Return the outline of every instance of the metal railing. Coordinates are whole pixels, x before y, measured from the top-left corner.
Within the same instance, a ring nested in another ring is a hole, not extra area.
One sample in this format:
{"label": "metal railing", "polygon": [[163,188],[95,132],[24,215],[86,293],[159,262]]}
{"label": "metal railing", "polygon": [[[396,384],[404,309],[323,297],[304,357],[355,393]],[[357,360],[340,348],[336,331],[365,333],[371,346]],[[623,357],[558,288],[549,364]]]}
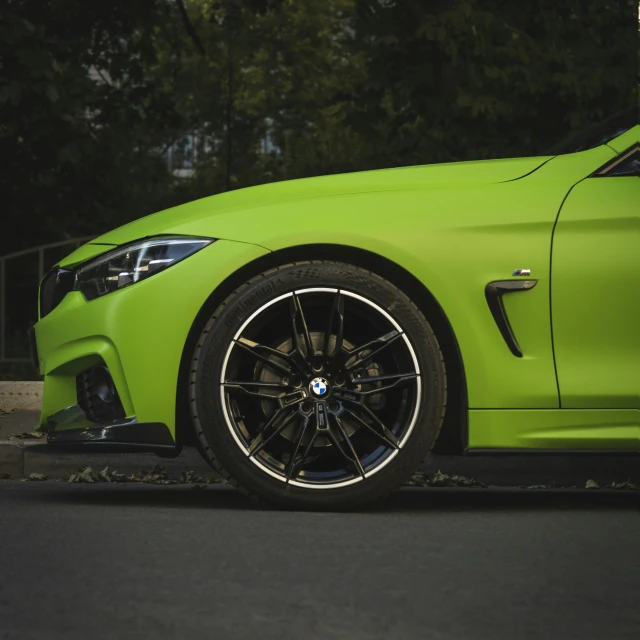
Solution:
{"label": "metal railing", "polygon": [[[14,302],[10,297],[7,282],[8,265],[13,261],[20,259],[28,259],[31,255],[33,262],[37,261],[37,272],[34,268],[32,274],[22,273],[27,279],[19,287],[20,292],[36,305],[39,285],[47,270],[72,250],[91,240],[95,236],[91,236],[56,242],[43,245],[5,255],[0,257],[0,364],[7,363],[30,363],[30,356],[8,355],[9,338],[16,335],[25,336],[30,323],[37,321],[37,305],[29,323],[22,320],[9,319],[9,310]],[[51,262],[46,259],[55,252],[56,256]],[[61,252],[65,247],[69,247],[69,251]],[[18,305],[23,304],[22,300],[16,300]]]}

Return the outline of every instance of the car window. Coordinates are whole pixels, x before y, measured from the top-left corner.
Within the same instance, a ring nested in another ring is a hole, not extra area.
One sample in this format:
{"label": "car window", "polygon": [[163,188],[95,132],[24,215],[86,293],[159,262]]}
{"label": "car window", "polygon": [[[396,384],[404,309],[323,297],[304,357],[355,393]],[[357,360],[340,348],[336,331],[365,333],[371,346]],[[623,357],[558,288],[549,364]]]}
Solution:
{"label": "car window", "polygon": [[590,149],[607,143],[630,129],[638,123],[638,112],[635,108],[620,112],[609,118],[588,128],[584,131],[570,136],[563,140],[546,151],[545,155],[555,155],[578,152]]}

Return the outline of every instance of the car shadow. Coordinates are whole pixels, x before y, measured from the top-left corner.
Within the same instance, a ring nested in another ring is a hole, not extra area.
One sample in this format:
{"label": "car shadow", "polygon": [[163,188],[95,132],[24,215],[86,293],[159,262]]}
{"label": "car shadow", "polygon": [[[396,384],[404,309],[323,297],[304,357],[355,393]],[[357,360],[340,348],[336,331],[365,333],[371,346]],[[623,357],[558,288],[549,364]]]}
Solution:
{"label": "car shadow", "polygon": [[617,509],[640,509],[640,492],[617,490],[555,489],[523,489],[516,487],[491,487],[487,489],[477,488],[404,488],[384,501],[367,509],[372,513],[407,513],[464,511],[483,512],[497,511],[566,510],[588,510],[612,508]]}
{"label": "car shadow", "polygon": [[[373,506],[356,511],[361,514],[423,514],[468,511],[473,512],[551,510],[635,509],[640,511],[640,492],[621,490],[552,489],[530,490],[509,487],[471,488],[422,488],[406,487]],[[186,485],[161,486],[124,483],[115,485],[58,485],[55,491],[47,491],[45,495],[32,492],[29,499],[44,499],[64,504],[117,506],[125,508],[156,507],[181,509],[264,510],[269,509],[247,497],[239,491],[224,485],[212,485],[196,488]]]}

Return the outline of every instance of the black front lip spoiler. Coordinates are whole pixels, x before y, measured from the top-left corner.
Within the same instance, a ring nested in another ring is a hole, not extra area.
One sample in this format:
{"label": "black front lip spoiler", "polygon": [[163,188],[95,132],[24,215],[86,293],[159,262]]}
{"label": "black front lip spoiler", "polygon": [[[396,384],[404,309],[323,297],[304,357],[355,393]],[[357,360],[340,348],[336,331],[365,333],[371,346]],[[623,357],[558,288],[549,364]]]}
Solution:
{"label": "black front lip spoiler", "polygon": [[[61,451],[89,453],[122,453],[147,452],[168,456],[177,455],[181,449],[175,442],[167,425],[163,423],[139,423],[135,417],[106,424],[97,424],[88,420],[79,405],[74,405],[48,418],[47,444],[42,447],[53,453]],[[69,427],[62,430],[57,429],[62,426]]]}

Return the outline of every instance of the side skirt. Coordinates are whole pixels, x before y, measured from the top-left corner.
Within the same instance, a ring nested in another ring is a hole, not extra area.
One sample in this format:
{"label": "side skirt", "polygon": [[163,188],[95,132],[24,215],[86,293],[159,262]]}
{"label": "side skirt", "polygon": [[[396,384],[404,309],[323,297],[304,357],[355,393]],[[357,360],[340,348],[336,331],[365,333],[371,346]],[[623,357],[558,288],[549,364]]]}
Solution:
{"label": "side skirt", "polygon": [[469,411],[469,438],[466,453],[523,453],[581,453],[592,452],[601,454],[606,452],[628,454],[640,451],[640,409],[474,409]]}

